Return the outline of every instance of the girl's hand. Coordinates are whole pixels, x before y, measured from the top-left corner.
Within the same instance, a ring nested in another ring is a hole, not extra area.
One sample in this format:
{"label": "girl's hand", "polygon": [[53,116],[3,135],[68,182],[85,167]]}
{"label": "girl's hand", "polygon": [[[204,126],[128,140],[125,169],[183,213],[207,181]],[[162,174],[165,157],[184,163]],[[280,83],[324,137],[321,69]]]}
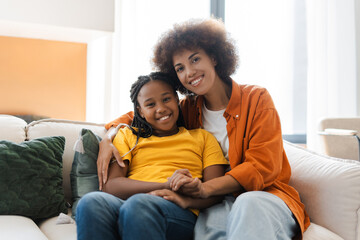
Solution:
{"label": "girl's hand", "polygon": [[149,193],[150,194],[152,195],[161,197],[176,204],[184,209],[188,208],[190,201],[189,197],[184,196],[177,193],[173,191],[166,189],[162,189],[160,190],[156,190]]}
{"label": "girl's hand", "polygon": [[178,191],[184,184],[189,183],[192,181],[192,176],[188,169],[177,169],[169,179],[168,177],[168,181],[170,189],[174,191]]}

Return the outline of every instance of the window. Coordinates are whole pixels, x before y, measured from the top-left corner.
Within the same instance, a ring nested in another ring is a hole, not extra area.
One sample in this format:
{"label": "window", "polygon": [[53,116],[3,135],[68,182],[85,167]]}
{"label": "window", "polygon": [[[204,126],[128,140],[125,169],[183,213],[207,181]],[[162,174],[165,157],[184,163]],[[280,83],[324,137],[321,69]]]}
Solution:
{"label": "window", "polygon": [[304,0],[255,0],[251,1],[243,0],[227,0],[225,6],[225,24],[227,29],[230,33],[237,43],[240,59],[240,65],[236,74],[233,76],[234,80],[241,84],[253,84],[262,86],[267,88],[271,95],[281,118],[283,134],[292,136],[291,140],[295,141],[294,135],[300,137],[305,141],[306,125],[306,83],[307,79],[306,36],[305,5]]}

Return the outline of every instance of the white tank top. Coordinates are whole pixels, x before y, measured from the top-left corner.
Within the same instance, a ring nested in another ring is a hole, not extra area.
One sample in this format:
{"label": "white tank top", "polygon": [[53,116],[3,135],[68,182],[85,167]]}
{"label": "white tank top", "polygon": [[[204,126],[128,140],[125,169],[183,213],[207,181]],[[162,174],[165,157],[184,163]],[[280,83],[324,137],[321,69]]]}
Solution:
{"label": "white tank top", "polygon": [[204,102],[202,109],[202,114],[203,128],[214,135],[221,147],[224,155],[227,160],[229,160],[228,157],[229,141],[228,139],[226,126],[227,124],[226,120],[223,115],[225,110],[226,109],[216,111],[212,111],[206,108],[205,104]]}

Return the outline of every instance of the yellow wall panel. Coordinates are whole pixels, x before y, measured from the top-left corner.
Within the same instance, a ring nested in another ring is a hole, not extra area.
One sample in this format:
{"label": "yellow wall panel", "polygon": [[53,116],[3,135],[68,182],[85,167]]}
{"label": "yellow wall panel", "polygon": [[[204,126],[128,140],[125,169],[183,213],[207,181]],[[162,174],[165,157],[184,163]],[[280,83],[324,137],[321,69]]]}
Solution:
{"label": "yellow wall panel", "polygon": [[75,43],[34,39],[7,37],[0,37],[0,114],[28,115],[37,115],[65,119],[85,121],[86,113],[86,61],[87,45],[82,43]]}

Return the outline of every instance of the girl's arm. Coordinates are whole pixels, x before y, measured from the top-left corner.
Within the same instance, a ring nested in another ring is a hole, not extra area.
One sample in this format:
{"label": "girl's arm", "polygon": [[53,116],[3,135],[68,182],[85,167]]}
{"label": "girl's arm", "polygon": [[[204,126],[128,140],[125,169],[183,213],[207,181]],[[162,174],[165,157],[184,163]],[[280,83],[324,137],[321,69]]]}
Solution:
{"label": "girl's arm", "polygon": [[130,179],[126,177],[129,165],[129,160],[124,160],[124,167],[120,167],[119,165],[114,163],[109,165],[109,178],[107,182],[103,186],[103,191],[109,193],[118,197],[124,200],[137,193],[147,193],[159,189],[169,189],[169,182],[163,183],[147,182]]}

